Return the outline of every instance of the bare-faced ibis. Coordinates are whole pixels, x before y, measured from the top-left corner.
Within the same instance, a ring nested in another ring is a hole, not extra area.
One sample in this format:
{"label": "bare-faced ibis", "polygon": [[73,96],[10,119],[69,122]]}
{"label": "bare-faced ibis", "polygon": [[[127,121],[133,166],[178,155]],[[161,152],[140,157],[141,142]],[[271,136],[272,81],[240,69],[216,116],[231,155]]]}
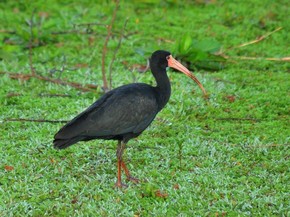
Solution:
{"label": "bare-faced ibis", "polygon": [[58,149],[64,149],[80,141],[87,141],[95,139],[114,140],[118,140],[117,153],[117,181],[115,185],[122,188],[121,175],[121,169],[123,169],[128,180],[138,183],[138,179],[133,178],[130,174],[122,157],[126,144],[129,140],[138,136],[147,128],[154,119],[158,112],[165,106],[169,99],[171,94],[171,88],[169,79],[166,72],[166,67],[171,67],[180,71],[195,81],[206,95],[206,93],[202,85],[194,75],[189,70],[176,60],[172,56],[169,52],[160,50],[154,52],[150,59],[150,67],[157,84],[155,87],[149,85],[144,83],[135,83],[122,86],[110,91],[105,94],[93,104],[69,122],[58,131],[54,137],[54,147]]}

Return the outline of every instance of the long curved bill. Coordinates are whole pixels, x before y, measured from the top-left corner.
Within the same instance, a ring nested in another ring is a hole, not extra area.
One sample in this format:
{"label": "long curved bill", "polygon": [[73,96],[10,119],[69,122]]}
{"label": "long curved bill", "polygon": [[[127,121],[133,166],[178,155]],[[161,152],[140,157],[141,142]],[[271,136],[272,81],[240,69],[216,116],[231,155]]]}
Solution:
{"label": "long curved bill", "polygon": [[178,70],[182,72],[187,76],[196,82],[203,92],[206,97],[207,95],[207,94],[203,86],[197,78],[184,66],[170,55],[170,56],[167,57],[168,65],[170,67]]}

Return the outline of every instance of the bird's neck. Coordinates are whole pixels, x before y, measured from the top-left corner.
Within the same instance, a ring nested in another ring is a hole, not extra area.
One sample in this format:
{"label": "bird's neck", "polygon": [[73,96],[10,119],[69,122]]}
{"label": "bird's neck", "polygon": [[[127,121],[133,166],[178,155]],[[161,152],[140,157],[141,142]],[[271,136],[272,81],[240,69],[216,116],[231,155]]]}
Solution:
{"label": "bird's neck", "polygon": [[160,110],[166,105],[170,97],[171,93],[171,87],[170,82],[165,69],[164,71],[157,68],[158,67],[154,68],[154,66],[151,66],[151,69],[155,78],[157,85],[155,88],[157,96],[157,98]]}

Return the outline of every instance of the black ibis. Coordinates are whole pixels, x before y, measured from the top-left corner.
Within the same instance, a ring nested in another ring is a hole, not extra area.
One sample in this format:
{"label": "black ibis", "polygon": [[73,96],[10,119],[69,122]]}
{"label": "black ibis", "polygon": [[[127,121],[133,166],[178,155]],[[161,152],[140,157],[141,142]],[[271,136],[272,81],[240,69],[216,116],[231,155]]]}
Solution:
{"label": "black ibis", "polygon": [[138,136],[147,128],[154,119],[158,112],[165,106],[169,99],[171,94],[171,88],[169,79],[166,72],[166,67],[171,67],[182,72],[196,82],[206,96],[206,92],[202,85],[194,75],[184,66],[172,57],[170,53],[166,51],[158,50],[153,53],[150,59],[150,67],[157,84],[155,87],[149,85],[144,83],[133,83],[119,87],[108,92],[99,99],[84,111],[78,115],[64,126],[55,134],[53,143],[56,149],[64,149],[80,141],[87,141],[95,139],[114,140],[118,140],[117,150],[116,154],[117,158],[117,169],[118,167],[116,187],[121,187],[125,185],[121,182],[121,169],[123,169],[129,181],[138,182],[138,179],[133,178],[130,174],[122,157],[126,144],[129,140]]}

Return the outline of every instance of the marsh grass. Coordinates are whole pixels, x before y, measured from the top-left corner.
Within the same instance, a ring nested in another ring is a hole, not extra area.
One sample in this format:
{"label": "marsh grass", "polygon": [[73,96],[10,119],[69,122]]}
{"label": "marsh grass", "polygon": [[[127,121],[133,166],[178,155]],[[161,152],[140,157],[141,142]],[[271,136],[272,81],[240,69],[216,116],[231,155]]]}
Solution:
{"label": "marsh grass", "polygon": [[[96,141],[80,143],[62,151],[52,149],[52,137],[63,124],[24,122],[5,122],[6,118],[23,118],[57,120],[69,120],[96,100],[101,94],[101,51],[105,36],[105,29],[93,27],[96,34],[51,34],[56,32],[73,30],[73,24],[92,22],[108,22],[114,6],[110,3],[87,1],[80,3],[72,1],[61,2],[50,0],[49,4],[39,0],[34,3],[10,1],[0,2],[0,41],[2,49],[0,53],[0,71],[26,73],[30,71],[27,44],[30,38],[29,28],[25,22],[36,9],[34,33],[35,43],[44,43],[33,49],[33,62],[36,72],[49,77],[52,69],[61,67],[65,56],[67,68],[75,70],[64,70],[60,78],[83,83],[93,83],[99,85],[96,93],[83,93],[71,87],[57,85],[33,79],[25,81],[12,79],[6,74],[0,74],[1,119],[0,126],[0,216],[289,216],[289,63],[258,60],[229,62],[224,69],[217,72],[199,71],[195,73],[210,95],[210,100],[204,100],[198,87],[183,75],[170,71],[169,75],[172,83],[172,95],[169,103],[147,130],[139,137],[129,142],[125,157],[132,174],[143,181],[137,185],[129,183],[128,189],[120,190],[113,188],[116,177],[116,143],[109,141]],[[289,55],[287,44],[289,30],[287,1],[255,1],[234,2],[222,1],[211,1],[207,4],[199,0],[183,4],[172,1],[157,1],[137,3],[121,2],[114,29],[121,29],[125,19],[129,16],[127,32],[136,32],[124,39],[114,66],[113,83],[115,87],[135,81],[155,84],[150,73],[131,72],[121,62],[126,61],[130,64],[146,64],[146,58],[156,49],[170,50],[175,45],[162,39],[174,41],[186,32],[196,39],[213,38],[226,48],[247,42],[282,25],[283,29],[259,43],[230,51],[228,56],[283,57]],[[108,49],[114,49],[119,41],[115,37],[108,43]],[[54,94],[66,94],[70,97],[50,96]],[[57,77],[57,72],[51,76]]]}

